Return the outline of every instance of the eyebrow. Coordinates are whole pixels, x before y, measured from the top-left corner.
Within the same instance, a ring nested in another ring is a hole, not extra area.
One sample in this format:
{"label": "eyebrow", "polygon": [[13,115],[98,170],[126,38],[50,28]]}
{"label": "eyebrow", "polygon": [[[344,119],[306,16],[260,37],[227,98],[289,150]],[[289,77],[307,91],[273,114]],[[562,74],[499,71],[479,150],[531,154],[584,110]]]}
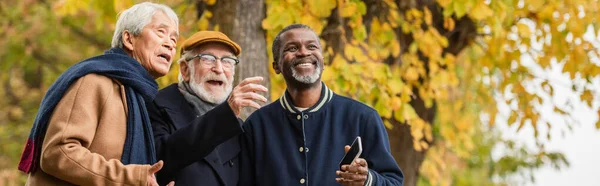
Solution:
{"label": "eyebrow", "polygon": [[[285,47],[292,44],[299,44],[302,42],[296,41],[290,41],[286,43],[283,45]],[[315,40],[308,40],[306,41],[304,42],[306,43],[319,43]]]}
{"label": "eyebrow", "polygon": [[[162,23],[157,27],[162,28],[169,28],[169,26],[163,23]],[[178,32],[174,32],[176,33],[171,34],[171,36],[175,36],[175,37],[179,38],[179,36]]]}
{"label": "eyebrow", "polygon": [[[218,57],[220,58],[224,57],[228,57],[232,58],[237,59],[237,57],[231,53],[229,53],[223,56]],[[217,56],[212,52],[205,52],[203,51],[198,54],[209,54],[217,57],[219,56]]]}

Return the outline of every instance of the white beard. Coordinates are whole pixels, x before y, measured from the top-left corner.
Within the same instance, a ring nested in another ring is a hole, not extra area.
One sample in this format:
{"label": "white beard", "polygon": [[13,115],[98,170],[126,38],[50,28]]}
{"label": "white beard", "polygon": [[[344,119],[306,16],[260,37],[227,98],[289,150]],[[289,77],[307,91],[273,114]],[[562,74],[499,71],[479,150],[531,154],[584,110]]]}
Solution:
{"label": "white beard", "polygon": [[[190,63],[190,78],[189,85],[193,92],[195,94],[201,99],[207,102],[215,104],[219,104],[224,102],[232,91],[232,82],[229,82],[224,74],[218,75],[213,72],[209,72],[209,73],[199,78],[196,78],[195,73],[194,67],[193,63]],[[225,88],[220,95],[206,91],[204,88],[204,84],[209,80],[216,80],[221,81],[225,84]]]}
{"label": "white beard", "polygon": [[318,79],[320,75],[323,68],[322,67],[322,66],[317,63],[316,68],[313,74],[308,75],[304,76],[298,74],[298,73],[293,66],[290,67],[292,72],[292,77],[293,77],[298,81],[302,83],[309,84],[315,83]]}

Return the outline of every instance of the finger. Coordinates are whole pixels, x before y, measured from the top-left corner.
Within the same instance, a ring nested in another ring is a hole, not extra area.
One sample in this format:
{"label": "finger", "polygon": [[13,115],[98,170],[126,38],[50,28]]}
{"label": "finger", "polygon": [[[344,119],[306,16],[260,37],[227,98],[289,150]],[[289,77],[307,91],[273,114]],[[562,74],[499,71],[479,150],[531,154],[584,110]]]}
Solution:
{"label": "finger", "polygon": [[347,153],[350,149],[351,147],[348,145],[347,145],[344,147],[344,151]]}
{"label": "finger", "polygon": [[345,180],[342,178],[336,178],[336,182],[341,183],[339,184],[347,186],[350,185],[351,181],[352,180]]}
{"label": "finger", "polygon": [[368,164],[366,160],[363,158],[357,158],[353,163],[358,166],[363,167],[364,167],[368,168]]}
{"label": "finger", "polygon": [[163,166],[163,161],[161,160],[157,162],[158,163],[153,164],[151,168],[149,169],[149,173],[153,174],[159,171]]}
{"label": "finger", "polygon": [[172,181],[166,186],[174,186],[176,184],[174,183],[176,182]]}
{"label": "finger", "polygon": [[260,84],[250,83],[251,84],[247,84],[240,87],[239,91],[244,92],[268,92],[268,89],[264,86]]}
{"label": "finger", "polygon": [[339,175],[339,177],[344,179],[345,180],[349,180],[353,181],[362,182],[366,180],[367,176],[367,175],[360,174],[356,174],[351,172],[340,172]]}
{"label": "finger", "polygon": [[241,99],[243,100],[239,100],[238,105],[242,107],[252,107],[258,109],[261,107],[259,104],[251,100],[247,100]]}
{"label": "finger", "polygon": [[355,165],[343,165],[342,167],[343,171],[349,172],[355,174],[360,174],[364,175],[368,174],[368,169],[365,167],[363,167]]}
{"label": "finger", "polygon": [[267,99],[263,96],[259,94],[252,92],[247,92],[245,93],[244,93],[241,97],[245,99],[255,100],[260,101],[264,103],[268,102],[267,101]]}
{"label": "finger", "polygon": [[241,83],[237,86],[243,86],[250,83],[257,83],[263,81],[263,77],[259,76],[254,76],[256,77],[252,77],[246,78],[240,82]]}

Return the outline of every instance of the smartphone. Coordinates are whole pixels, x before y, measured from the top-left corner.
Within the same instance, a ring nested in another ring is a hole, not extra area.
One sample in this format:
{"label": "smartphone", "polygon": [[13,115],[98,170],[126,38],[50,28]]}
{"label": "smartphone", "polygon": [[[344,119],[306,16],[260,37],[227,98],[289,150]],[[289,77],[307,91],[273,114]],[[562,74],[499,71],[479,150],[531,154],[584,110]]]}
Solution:
{"label": "smartphone", "polygon": [[362,148],[361,137],[359,136],[357,136],[353,142],[350,149],[344,156],[340,162],[339,165],[339,170],[341,170],[342,165],[348,165],[352,163],[355,159],[359,157],[362,152]]}

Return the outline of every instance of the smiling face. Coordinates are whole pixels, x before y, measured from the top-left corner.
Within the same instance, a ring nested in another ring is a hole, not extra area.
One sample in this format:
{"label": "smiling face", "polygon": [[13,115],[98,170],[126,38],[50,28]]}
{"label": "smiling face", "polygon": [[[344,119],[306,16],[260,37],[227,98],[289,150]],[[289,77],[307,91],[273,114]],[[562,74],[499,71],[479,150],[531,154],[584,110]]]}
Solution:
{"label": "smiling face", "polygon": [[[213,64],[204,63],[201,58],[197,57],[189,61],[181,63],[182,75],[185,81],[188,81],[191,88],[197,96],[198,96],[203,100],[208,102],[217,104],[225,101],[232,90],[235,71],[235,66],[228,68],[224,66],[222,60],[218,60]],[[193,54],[209,54],[215,56],[220,59],[223,57],[227,57],[236,58],[232,51],[228,46],[221,43],[210,42],[199,46],[193,51]]]}
{"label": "smiling face", "polygon": [[321,47],[317,36],[312,30],[301,28],[293,29],[286,32],[281,35],[281,42],[280,57],[278,62],[275,62],[273,67],[276,73],[281,73],[284,77],[288,86],[292,87],[305,86],[311,86],[319,84],[324,65]]}
{"label": "smiling face", "polygon": [[135,59],[140,62],[143,67],[155,78],[163,76],[167,74],[176,52],[176,44],[178,37],[178,31],[177,24],[170,19],[168,17],[165,13],[158,11],[153,16],[151,22],[146,25],[138,36],[134,36],[131,32],[127,30],[123,32],[123,39],[124,45],[128,53]]}

